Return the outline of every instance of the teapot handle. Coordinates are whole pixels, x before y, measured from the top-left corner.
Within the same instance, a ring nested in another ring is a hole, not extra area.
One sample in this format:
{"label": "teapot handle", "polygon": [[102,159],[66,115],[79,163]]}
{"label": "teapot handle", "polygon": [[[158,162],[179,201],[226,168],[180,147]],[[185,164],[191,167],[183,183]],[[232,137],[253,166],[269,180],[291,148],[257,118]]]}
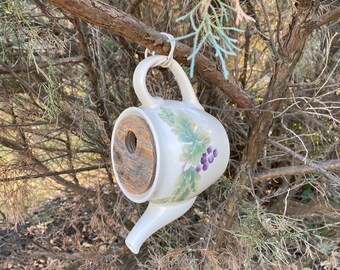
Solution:
{"label": "teapot handle", "polygon": [[[135,90],[137,96],[141,102],[144,107],[151,108],[156,106],[160,104],[160,100],[151,96],[149,92],[146,87],[146,77],[148,70],[152,67],[158,66],[162,64],[166,59],[167,61],[167,56],[159,55],[155,55],[146,58],[139,63],[135,70],[133,77],[133,86]],[[184,102],[188,103],[193,105],[199,109],[204,110],[202,106],[199,102],[195,94],[191,84],[186,74],[178,62],[172,59],[171,63],[168,67],[173,74],[179,86]]]}

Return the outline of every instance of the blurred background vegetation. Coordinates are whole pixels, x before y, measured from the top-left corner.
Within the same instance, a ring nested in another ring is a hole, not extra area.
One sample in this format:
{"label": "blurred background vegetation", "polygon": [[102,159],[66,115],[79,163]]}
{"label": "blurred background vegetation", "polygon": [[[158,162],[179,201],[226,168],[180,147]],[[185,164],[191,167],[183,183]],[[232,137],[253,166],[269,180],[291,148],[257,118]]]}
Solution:
{"label": "blurred background vegetation", "polygon": [[[340,127],[339,20],[335,19],[317,29],[309,35],[296,62],[287,66],[290,74],[284,82],[285,95],[270,99],[270,85],[278,65],[286,61],[284,42],[291,33],[296,14],[305,3],[313,2],[308,20],[339,8],[339,1],[287,1],[283,0],[231,1],[126,1],[112,0],[104,1],[159,31],[170,33],[176,37],[186,37],[181,41],[217,63],[217,67],[238,87],[246,92],[256,105],[249,109],[258,114],[267,109],[266,104],[280,100],[280,106],[273,111],[268,134],[264,134],[264,143],[253,166],[242,172],[245,149],[257,146],[249,144],[250,122],[246,115],[247,109],[238,107],[215,85],[203,80],[201,74],[193,73],[192,84],[203,107],[223,123],[231,141],[231,159],[227,170],[220,180],[199,196],[193,208],[185,215],[159,231],[146,242],[138,255],[131,254],[125,246],[124,238],[147,206],[134,204],[121,194],[112,174],[110,160],[110,139],[115,120],[125,108],[140,105],[133,89],[131,80],[135,67],[144,57],[145,48],[112,32],[90,24],[42,0],[8,1],[0,1],[0,265],[6,269],[31,269],[38,267],[45,269],[333,269],[339,268],[340,176]],[[169,99],[181,99],[175,80],[166,69],[155,69],[148,75],[148,85],[153,95]],[[226,16],[220,38],[206,30],[200,32],[194,27],[214,27],[221,16]],[[239,181],[240,174],[247,172],[247,181]],[[228,40],[239,48],[227,49]],[[190,13],[191,21],[186,18],[176,19]],[[247,19],[241,11],[252,17],[255,21]],[[189,75],[190,66],[183,66]],[[222,10],[223,5],[234,7]],[[207,42],[199,45],[204,37]]]}

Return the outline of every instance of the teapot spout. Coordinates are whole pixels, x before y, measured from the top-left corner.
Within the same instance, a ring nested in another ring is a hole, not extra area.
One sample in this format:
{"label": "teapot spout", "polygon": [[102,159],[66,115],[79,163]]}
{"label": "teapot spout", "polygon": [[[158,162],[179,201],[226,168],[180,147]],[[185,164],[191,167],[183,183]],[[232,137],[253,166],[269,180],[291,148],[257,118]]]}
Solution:
{"label": "teapot spout", "polygon": [[191,198],[191,199],[173,203],[158,204],[150,202],[146,210],[140,219],[139,219],[126,239],[125,242],[128,247],[134,254],[138,254],[141,246],[145,241],[149,237],[158,230],[181,216],[187,212],[191,207],[195,201],[196,197]]}

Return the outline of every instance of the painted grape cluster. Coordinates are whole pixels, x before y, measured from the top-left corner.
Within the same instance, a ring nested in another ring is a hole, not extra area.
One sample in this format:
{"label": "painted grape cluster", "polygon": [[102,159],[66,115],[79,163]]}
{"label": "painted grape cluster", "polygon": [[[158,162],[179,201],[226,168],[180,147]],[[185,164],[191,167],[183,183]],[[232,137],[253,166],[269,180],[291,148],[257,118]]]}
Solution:
{"label": "painted grape cluster", "polygon": [[218,156],[218,150],[212,146],[209,146],[206,151],[207,152],[203,153],[200,159],[200,164],[197,165],[195,169],[197,171],[195,172],[200,172],[201,170],[205,171],[209,168],[209,164],[213,163],[215,158]]}
{"label": "painted grape cluster", "polygon": [[[217,149],[211,146],[210,147],[211,139],[208,132],[197,124],[187,112],[179,110],[175,111],[165,106],[161,106],[159,116],[171,129],[172,133],[177,137],[178,141],[182,144],[181,151],[179,154],[179,160],[182,164],[182,171],[177,180],[172,192],[171,196],[162,198],[156,200],[157,203],[176,202],[186,199],[191,194],[197,192],[197,191],[201,177],[200,171],[206,171],[211,163],[212,163],[218,154]],[[202,154],[202,153],[206,149],[206,153]]]}

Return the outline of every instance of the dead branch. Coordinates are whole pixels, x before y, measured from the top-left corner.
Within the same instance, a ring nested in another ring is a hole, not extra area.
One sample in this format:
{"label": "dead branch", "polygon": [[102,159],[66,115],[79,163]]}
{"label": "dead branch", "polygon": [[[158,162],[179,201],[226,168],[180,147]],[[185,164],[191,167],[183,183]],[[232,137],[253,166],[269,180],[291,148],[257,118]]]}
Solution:
{"label": "dead branch", "polygon": [[5,67],[6,68],[0,68],[0,74],[11,74],[11,72],[18,73],[36,71],[38,67],[40,69],[52,66],[62,65],[69,64],[74,64],[82,62],[82,60],[85,58],[82,56],[76,56],[78,57],[73,57],[63,58],[57,59],[52,62],[48,62],[38,63],[36,67],[36,65],[31,66],[27,68],[23,67],[17,68],[12,68],[10,72],[10,70]]}
{"label": "dead branch", "polygon": [[[299,175],[309,173],[313,173],[318,171],[314,168],[308,165],[301,165],[299,166],[290,166],[277,168],[257,174],[253,179],[254,184],[262,181],[271,179],[283,176],[295,175]],[[319,163],[318,166],[323,169],[329,171],[340,169],[340,160],[331,160],[321,163]]]}
{"label": "dead branch", "polygon": [[[300,217],[309,217],[316,214],[321,215],[327,216],[329,218],[334,219],[338,219],[340,215],[340,206],[336,204],[332,204],[323,202],[316,201],[308,204],[302,204],[295,202],[291,202],[291,203],[290,207],[288,207],[285,213],[285,214],[289,216]],[[282,209],[280,209],[280,210],[275,213],[279,214],[283,214]]]}
{"label": "dead branch", "polygon": [[24,146],[16,142],[3,137],[0,137],[0,144],[8,148],[15,150],[19,156],[20,155],[25,156],[28,162],[34,164],[34,169],[38,171],[42,174],[52,174],[50,177],[57,183],[77,193],[91,196],[95,196],[95,192],[83,187],[78,184],[73,183],[65,179],[58,175],[54,175],[52,171],[45,165],[40,160],[33,156],[32,152]]}
{"label": "dead branch", "polygon": [[242,8],[239,0],[233,0],[233,1],[235,5],[236,17],[235,21],[236,25],[239,25],[240,22],[245,21],[250,21],[252,18],[244,12]]}
{"label": "dead branch", "polygon": [[41,174],[27,175],[15,177],[0,178],[0,182],[18,181],[21,180],[28,180],[32,179],[48,177],[66,174],[73,174],[81,172],[85,172],[95,170],[96,170],[107,167],[106,166],[106,164],[97,164],[99,165],[95,165],[81,168],[65,170],[61,171],[54,172],[56,171],[51,171]]}
{"label": "dead branch", "polygon": [[[265,19],[266,24],[269,32],[269,38],[267,38],[268,42],[267,45],[268,43],[269,48],[270,48],[272,53],[275,58],[276,62],[279,58],[279,55],[275,46],[274,37],[274,36],[271,24],[269,18],[267,10],[265,5],[263,1],[262,0],[258,1],[260,2],[261,8],[262,8]],[[263,35],[262,32],[261,35]]]}
{"label": "dead branch", "polygon": [[307,22],[304,27],[305,31],[305,33],[303,34],[307,35],[318,28],[319,28],[324,25],[337,20],[340,18],[340,7],[320,16],[313,19]]}
{"label": "dead branch", "polygon": [[[167,54],[170,50],[170,46],[167,39],[157,31],[116,8],[106,3],[96,0],[49,0],[49,2],[85,21],[111,31],[119,36],[127,38],[131,41],[162,54]],[[254,108],[254,104],[249,96],[235,84],[232,80],[226,81],[221,71],[217,69],[215,62],[210,60],[202,54],[196,55],[196,69],[201,76],[207,81],[219,87],[224,93],[233,103],[242,108]],[[177,41],[174,58],[180,62],[185,64],[189,63],[187,59],[193,49]],[[255,120],[256,114],[252,111],[246,111],[248,118]]]}
{"label": "dead branch", "polygon": [[324,168],[318,164],[311,160],[307,158],[302,157],[302,156],[288,148],[281,144],[273,140],[269,139],[268,138],[268,142],[273,145],[289,154],[303,162],[304,162],[310,167],[317,172],[321,173],[321,174],[335,183],[339,185],[340,183],[340,178],[332,175],[332,174],[327,171],[328,170]]}
{"label": "dead branch", "polygon": [[80,50],[84,58],[83,62],[87,72],[86,73],[89,80],[90,84],[89,94],[91,99],[95,106],[96,111],[98,115],[103,121],[106,134],[109,139],[112,129],[110,117],[107,110],[105,110],[104,98],[103,97],[99,81],[99,76],[97,69],[97,64],[95,60],[91,56],[89,45],[93,42],[91,42],[84,33],[87,26],[83,22],[78,19],[74,19],[74,25],[78,32],[78,37]]}
{"label": "dead branch", "polygon": [[[88,195],[92,197],[95,196],[96,193],[93,191],[83,187],[78,184],[73,183],[65,179],[58,175],[52,175],[51,178],[57,183],[79,194]],[[43,174],[47,174],[51,173],[50,169],[48,167],[41,163],[41,161],[33,157],[30,158],[30,159],[33,163],[37,163],[35,165],[36,169],[42,173]]]}
{"label": "dead branch", "polygon": [[125,11],[125,13],[129,14],[133,14],[136,10],[139,5],[144,0],[134,0],[127,8]]}
{"label": "dead branch", "polygon": [[54,121],[35,121],[37,122],[27,123],[23,123],[17,124],[19,123],[13,124],[0,124],[0,128],[4,128],[8,129],[13,128],[15,129],[19,127],[26,127],[33,126],[48,125],[57,123]]}
{"label": "dead branch", "polygon": [[245,88],[247,80],[247,76],[248,64],[250,53],[250,44],[251,34],[249,26],[248,25],[245,31],[245,39],[244,48],[243,67],[242,72],[239,78],[239,80],[243,88]]}
{"label": "dead branch", "polygon": [[[253,6],[253,1],[247,0],[246,1],[246,5],[248,14],[254,18],[255,20],[253,23],[257,32],[258,33],[260,37],[270,50],[271,50],[272,54],[278,56],[277,53],[273,39],[272,39],[264,34],[264,30],[262,28],[260,24],[260,21],[256,14],[254,4]],[[268,15],[267,13],[266,20],[267,26],[270,25]],[[263,6],[261,6],[261,8],[266,8]]]}
{"label": "dead branch", "polygon": [[[0,60],[0,65],[12,75],[15,79],[19,81],[19,82],[27,92],[32,98],[33,101],[35,99],[33,98],[41,95],[37,92],[39,91],[35,91],[34,88],[23,79],[14,72],[11,67],[4,62]],[[36,103],[34,104],[38,106],[39,107],[41,107],[36,104]]]}
{"label": "dead branch", "polygon": [[0,144],[8,148],[19,151],[23,151],[24,149],[24,147],[18,144],[14,141],[6,138],[4,137],[0,137]]}

